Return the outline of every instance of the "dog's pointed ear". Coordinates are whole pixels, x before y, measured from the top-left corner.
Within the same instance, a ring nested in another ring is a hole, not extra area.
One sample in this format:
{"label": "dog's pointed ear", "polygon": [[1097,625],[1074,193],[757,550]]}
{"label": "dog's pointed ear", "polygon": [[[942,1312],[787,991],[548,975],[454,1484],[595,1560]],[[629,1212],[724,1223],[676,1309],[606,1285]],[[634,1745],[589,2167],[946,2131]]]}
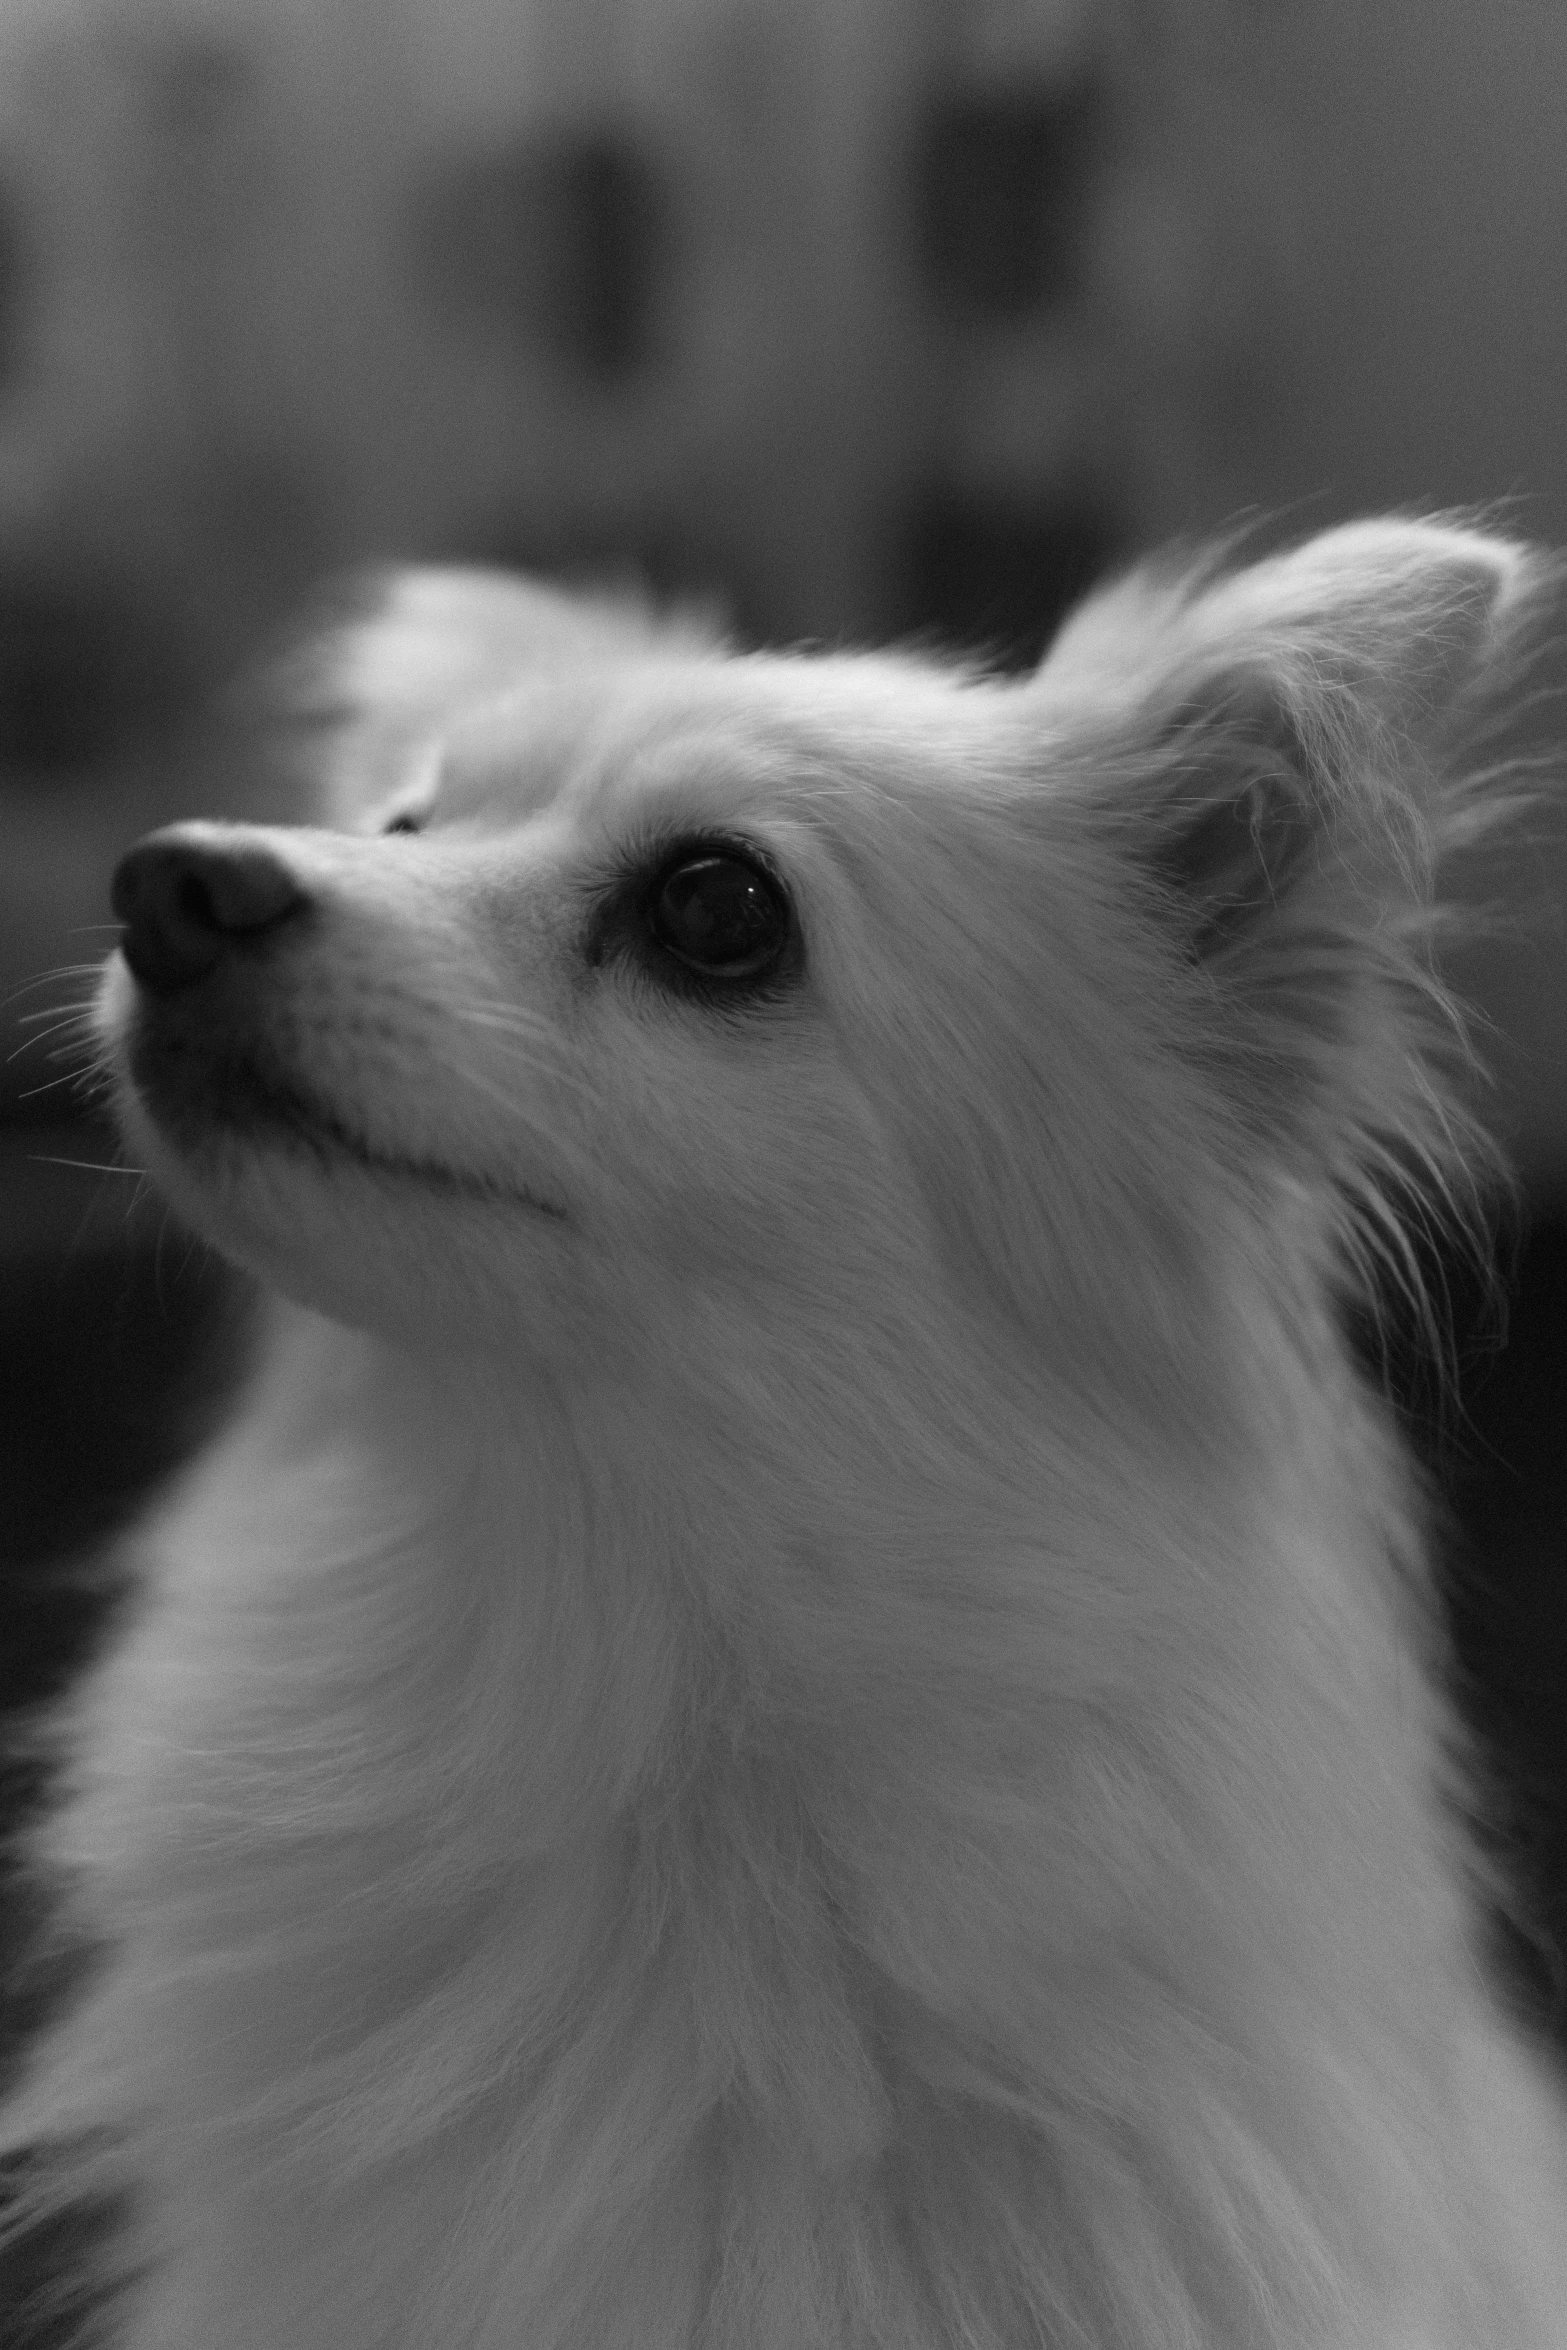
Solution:
{"label": "dog's pointed ear", "polygon": [[1528,549],[1481,532],[1446,524],[1398,520],[1357,524],[1327,533],[1291,553],[1220,575],[1139,573],[1093,598],[1066,627],[1039,673],[1038,685],[1069,703],[1080,698],[1121,720],[1142,775],[1123,807],[1131,839],[1200,953],[1238,946],[1301,888],[1361,886],[1375,897],[1427,886],[1431,854],[1487,816],[1466,791],[1465,740],[1495,707],[1498,688],[1516,671],[1519,642],[1538,603],[1543,568]]}
{"label": "dog's pointed ear", "polygon": [[463,714],[535,676],[560,673],[663,643],[713,644],[717,633],[703,614],[659,612],[631,589],[584,595],[491,568],[420,565],[383,572],[353,581],[334,609],[319,617],[284,673],[283,696],[312,741],[309,755],[331,812],[341,820],[412,781],[437,753],[441,737]]}
{"label": "dog's pointed ear", "polygon": [[1245,1122],[1299,1153],[1310,1138],[1340,1175],[1378,1155],[1391,1136],[1429,1151],[1433,904],[1435,862],[1516,802],[1497,766],[1495,731],[1537,632],[1551,570],[1523,546],[1450,523],[1391,520],[1335,529],[1291,552],[1231,571],[1136,574],[1093,598],[1067,627],[1025,692],[1103,748],[1081,788],[1083,810],[1192,979],[1193,1049],[1221,1073]]}

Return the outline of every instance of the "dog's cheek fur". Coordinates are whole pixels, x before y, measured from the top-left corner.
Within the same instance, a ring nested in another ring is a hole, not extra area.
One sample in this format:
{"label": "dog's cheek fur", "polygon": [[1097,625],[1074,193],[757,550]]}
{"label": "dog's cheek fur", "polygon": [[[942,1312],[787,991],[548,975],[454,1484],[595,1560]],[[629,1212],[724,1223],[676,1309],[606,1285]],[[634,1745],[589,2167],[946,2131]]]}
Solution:
{"label": "dog's cheek fur", "polygon": [[1064,806],[1002,803],[966,808],[949,827],[931,810],[924,839],[902,867],[883,862],[873,887],[873,950],[842,976],[843,1020],[859,1079],[918,1181],[947,1312],[968,1321],[983,1300],[990,1343],[1014,1344],[1020,1332],[1065,1379],[1130,1402],[1142,1393],[1162,1413],[1172,1393],[1191,1393],[1191,1363],[1215,1356],[1210,1273],[1233,1237],[1232,1181],[1221,1139],[1228,1115],[1222,1092],[1182,1052],[1181,996],[1200,992],[1163,939],[1131,916],[1113,856]]}

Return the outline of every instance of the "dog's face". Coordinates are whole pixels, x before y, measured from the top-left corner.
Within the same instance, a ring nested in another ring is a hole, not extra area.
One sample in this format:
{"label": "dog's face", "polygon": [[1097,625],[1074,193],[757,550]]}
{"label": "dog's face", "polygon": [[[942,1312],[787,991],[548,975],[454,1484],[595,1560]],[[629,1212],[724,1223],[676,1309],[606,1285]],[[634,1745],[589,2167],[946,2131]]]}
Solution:
{"label": "dog's face", "polygon": [[[1387,1125],[1407,1121],[1413,1041],[1389,1022],[1378,958],[1416,884],[1413,704],[1428,722],[1432,679],[1467,678],[1518,560],[1492,541],[1392,524],[1196,589],[1123,588],[1090,608],[1037,678],[1016,686],[883,659],[744,658],[566,619],[528,590],[508,627],[505,585],[468,583],[480,606],[443,620],[459,656],[381,751],[348,767],[340,829],[178,828],[133,852],[119,886],[127,942],[106,976],[100,1015],[132,1147],[198,1228],[264,1277],[336,1317],[443,1345],[492,1344],[551,1365],[710,1360],[731,1384],[777,1343],[902,1346],[972,1310],[1050,1326],[1067,1354],[1130,1321],[1142,1346],[1194,1296],[1194,1262],[1283,1166],[1296,1187],[1331,1189],[1376,1086]],[[561,633],[535,674],[527,647],[544,611]],[[488,628],[478,676],[461,661]]]}
{"label": "dog's face", "polygon": [[[261,1275],[337,1317],[457,1344],[474,1337],[561,1358],[657,1346],[730,1318],[739,1295],[814,1317],[909,1276],[926,1243],[912,1175],[865,1068],[907,1014],[907,948],[879,939],[878,872],[940,801],[941,757],[910,758],[906,722],[894,757],[861,759],[856,735],[897,690],[945,712],[957,689],[913,671],[897,679],[837,665],[828,681],[792,665],[687,656],[596,666],[524,687],[448,727],[414,774],[333,829],[176,828],[131,858],[121,883],[127,951],[110,966],[100,1007],[132,1145],[196,1225]],[[897,1077],[939,1115],[935,1035],[927,1067]]]}

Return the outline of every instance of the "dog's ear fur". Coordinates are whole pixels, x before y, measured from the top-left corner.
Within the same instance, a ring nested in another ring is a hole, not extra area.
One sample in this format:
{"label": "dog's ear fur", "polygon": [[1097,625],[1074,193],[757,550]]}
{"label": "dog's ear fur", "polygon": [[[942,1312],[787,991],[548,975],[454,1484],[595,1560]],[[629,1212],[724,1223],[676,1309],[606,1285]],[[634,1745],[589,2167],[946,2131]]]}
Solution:
{"label": "dog's ear fur", "polygon": [[1050,693],[1117,715],[1143,754],[1145,783],[1124,805],[1147,869],[1168,888],[1171,910],[1201,954],[1241,944],[1269,912],[1283,912],[1298,889],[1339,881],[1372,894],[1426,893],[1432,855],[1494,818],[1500,804],[1475,796],[1470,772],[1477,722],[1495,714],[1498,691],[1517,675],[1519,647],[1545,582],[1540,561],[1518,544],[1450,524],[1390,520],[1338,528],[1293,552],[1221,575],[1139,573],[1090,600],[1064,630],[1039,674]]}
{"label": "dog's ear fur", "polygon": [[1069,623],[1022,698],[1091,752],[1066,790],[1143,913],[1168,975],[1152,1017],[1227,1103],[1237,1160],[1316,1200],[1341,1262],[1407,1253],[1398,1201],[1464,1220],[1487,1150],[1464,1107],[1465,1033],[1434,968],[1436,863],[1520,805],[1507,728],[1556,583],[1551,567],[1524,547],[1457,523],[1390,520],[1348,526],[1243,569],[1137,573],[1094,596]]}
{"label": "dog's ear fur", "polygon": [[[1540,606],[1545,569],[1524,547],[1453,524],[1390,520],[1336,529],[1285,555],[1217,576],[1137,575],[1090,601],[1059,639],[1036,681],[1054,699],[1112,712],[1120,749],[1100,813],[1183,957],[1203,971],[1244,1052],[1251,1106],[1307,1106],[1326,1081],[1359,1092],[1350,1053],[1386,1042],[1387,989],[1404,994],[1426,972],[1436,859],[1506,814],[1510,795],[1485,745]],[[1386,1074],[1361,1073],[1387,1104]]]}
{"label": "dog's ear fur", "polygon": [[330,813],[343,818],[415,780],[456,718],[530,679],[676,642],[713,641],[712,631],[684,611],[664,615],[632,592],[579,594],[495,569],[424,565],[384,572],[354,582],[338,609],[318,622],[289,682],[291,703],[315,735],[317,773]]}

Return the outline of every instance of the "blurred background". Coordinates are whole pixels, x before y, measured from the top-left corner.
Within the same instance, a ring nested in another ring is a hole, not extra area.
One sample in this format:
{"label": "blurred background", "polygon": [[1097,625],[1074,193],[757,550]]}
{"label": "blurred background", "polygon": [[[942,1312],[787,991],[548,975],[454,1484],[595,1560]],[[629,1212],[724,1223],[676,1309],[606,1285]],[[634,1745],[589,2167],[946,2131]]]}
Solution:
{"label": "blurred background", "polygon": [[[120,850],[152,824],[195,812],[287,816],[302,805],[297,771],[247,717],[244,680],[332,573],[373,558],[484,557],[565,572],[634,568],[658,589],[716,594],[748,640],[873,640],[915,631],[1026,661],[1098,571],[1160,539],[1269,516],[1295,532],[1388,504],[1494,503],[1510,528],[1567,546],[1567,10],[1554,0],[0,0],[0,995],[0,1708],[60,1685],[98,1620],[76,1564],[220,1410],[241,1347],[227,1278],[144,1205],[54,1056],[109,944],[107,881]],[[1521,1982],[1550,2001],[1549,1939],[1567,1926],[1567,1486],[1567,824],[1548,810],[1468,883],[1505,917],[1454,968],[1487,1022],[1490,1104],[1524,1176],[1511,1340],[1505,1350],[1452,1267],[1462,1395],[1436,1426],[1431,1383],[1406,1365],[1394,1375],[1454,1505],[1450,1584],[1466,1700],[1497,1748],[1500,1832],[1517,1845],[1540,1938],[1517,1943]],[[1519,719],[1524,746],[1567,731],[1547,702]]]}

